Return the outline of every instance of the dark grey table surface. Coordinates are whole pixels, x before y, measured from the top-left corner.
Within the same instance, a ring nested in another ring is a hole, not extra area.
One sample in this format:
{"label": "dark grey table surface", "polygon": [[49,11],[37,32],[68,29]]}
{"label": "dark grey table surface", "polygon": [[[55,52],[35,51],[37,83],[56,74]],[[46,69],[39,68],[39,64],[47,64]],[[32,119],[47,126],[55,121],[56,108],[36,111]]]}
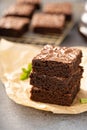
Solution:
{"label": "dark grey table surface", "polygon": [[[7,97],[4,87],[4,86],[0,81],[0,130],[87,130],[87,112],[81,114],[75,115],[55,115],[49,112],[47,112],[36,110],[35,109],[26,107],[19,105],[16,104]],[[77,29],[78,23],[72,30],[61,45],[62,46],[87,46],[87,42],[81,37]],[[3,3],[0,0],[1,4]],[[0,9],[1,11],[1,7]],[[6,5],[7,7],[7,4]]]}

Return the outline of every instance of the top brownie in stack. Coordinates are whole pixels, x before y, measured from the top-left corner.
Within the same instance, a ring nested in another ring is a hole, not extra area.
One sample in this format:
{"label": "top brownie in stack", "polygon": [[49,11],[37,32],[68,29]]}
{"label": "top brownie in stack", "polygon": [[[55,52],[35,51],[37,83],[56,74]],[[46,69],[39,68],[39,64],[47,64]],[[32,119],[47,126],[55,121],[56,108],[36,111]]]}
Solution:
{"label": "top brownie in stack", "polygon": [[71,47],[72,48],[62,47],[54,47],[52,46],[49,45],[45,46],[42,50],[40,54],[39,54],[35,57],[34,58],[32,61],[33,71],[39,73],[37,74],[42,74],[50,76],[66,77],[67,77],[71,76],[78,68],[78,67],[81,62],[82,53],[81,50]]}
{"label": "top brownie in stack", "polygon": [[53,14],[64,14],[66,16],[66,20],[71,20],[72,16],[72,7],[71,3],[67,2],[63,2],[65,3],[49,3],[45,5],[44,4],[43,11],[43,12]]}

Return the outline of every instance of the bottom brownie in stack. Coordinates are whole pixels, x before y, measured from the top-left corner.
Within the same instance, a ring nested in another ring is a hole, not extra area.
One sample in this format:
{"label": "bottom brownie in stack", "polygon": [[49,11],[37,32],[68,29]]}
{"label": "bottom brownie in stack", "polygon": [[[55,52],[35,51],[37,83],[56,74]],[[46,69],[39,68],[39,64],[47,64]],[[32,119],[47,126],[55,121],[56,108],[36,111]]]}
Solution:
{"label": "bottom brownie in stack", "polygon": [[37,88],[38,87],[33,87],[31,91],[32,95],[31,94],[31,99],[35,101],[46,103],[50,103],[60,105],[65,105],[70,106],[72,104],[73,100],[74,99],[76,95],[79,90],[80,83],[76,83],[78,84],[74,85],[72,90],[71,93],[63,94],[59,94],[59,93],[55,91],[56,92],[50,91],[49,91]]}
{"label": "bottom brownie in stack", "polygon": [[35,73],[32,73],[30,77],[31,77],[31,79],[30,83],[33,85],[34,85],[31,91],[32,95],[31,93],[31,99],[37,101],[47,103],[49,103],[61,105],[71,105],[73,101],[73,100],[80,88],[80,80],[82,76],[82,68],[79,68],[78,70],[72,77],[68,78],[61,78],[57,77],[53,76],[55,77],[51,77],[44,75],[39,75]]}
{"label": "bottom brownie in stack", "polygon": [[[36,71],[35,73],[34,68],[30,76],[30,84],[33,85],[31,92],[31,99],[38,102],[49,103],[60,105],[64,105],[69,106],[71,105],[78,92],[80,89],[80,81],[82,77],[82,74],[83,70],[81,66],[79,66],[79,62],[77,65],[77,59],[79,54],[81,56],[81,51],[77,49],[71,48],[73,49],[65,48],[61,48],[59,49],[59,47],[55,48],[51,46],[44,47],[48,50],[46,52],[46,49],[44,54],[40,53],[38,57],[37,55],[33,60],[33,63],[36,59],[39,66],[39,63],[44,62],[42,63],[48,62],[48,68],[49,66],[49,60],[51,63],[51,61],[55,63],[56,61],[57,68],[61,63],[61,65],[64,69],[65,65],[68,65],[69,68],[66,69],[69,69],[74,68],[75,64],[76,64],[77,67],[77,71],[75,70],[71,75],[71,76],[66,77],[62,75],[62,77],[58,75],[58,76],[54,73],[50,75],[45,75],[47,74],[43,72],[42,74]],[[60,51],[62,56],[56,54],[59,54],[59,52]],[[54,53],[55,55],[54,59],[52,56],[53,55],[54,57]],[[55,54],[55,49],[56,49],[56,53]],[[68,53],[66,56],[66,52]],[[59,60],[59,59],[63,59],[63,60]],[[39,70],[41,67],[40,65]],[[64,59],[64,57],[65,58],[65,62]],[[35,67],[34,65],[33,68]],[[41,51],[43,52],[43,50]],[[75,52],[76,50],[76,54]],[[81,57],[79,58],[81,59]],[[58,57],[58,61],[57,59]],[[68,57],[68,61],[67,59]],[[58,53],[57,51],[58,50]],[[60,61],[62,62],[59,62]]]}

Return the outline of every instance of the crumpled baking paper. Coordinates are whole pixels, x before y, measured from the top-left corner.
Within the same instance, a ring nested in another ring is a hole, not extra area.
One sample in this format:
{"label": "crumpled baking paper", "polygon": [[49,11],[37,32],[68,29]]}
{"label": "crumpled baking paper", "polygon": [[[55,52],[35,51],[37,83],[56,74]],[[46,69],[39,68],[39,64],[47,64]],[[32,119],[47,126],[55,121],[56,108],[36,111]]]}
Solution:
{"label": "crumpled baking paper", "polygon": [[84,71],[82,80],[81,81],[81,89],[79,93],[77,95],[72,105],[68,107],[69,106],[64,106],[49,104],[37,102],[30,100],[30,91],[32,87],[29,83],[29,79],[24,81],[21,81],[20,79],[21,69],[22,67],[26,67],[32,60],[32,59],[40,50],[40,48],[32,45],[22,44],[15,43],[9,42],[3,39],[2,39],[0,43],[0,78],[1,80],[4,84],[6,91],[7,94],[9,98],[18,104],[19,104],[37,109],[42,110],[49,111],[58,114],[76,114],[81,113],[87,111],[87,104],[81,104],[80,102],[80,98],[87,98],[87,48],[83,47],[79,47],[83,52],[83,57],[81,65],[84,67]]}

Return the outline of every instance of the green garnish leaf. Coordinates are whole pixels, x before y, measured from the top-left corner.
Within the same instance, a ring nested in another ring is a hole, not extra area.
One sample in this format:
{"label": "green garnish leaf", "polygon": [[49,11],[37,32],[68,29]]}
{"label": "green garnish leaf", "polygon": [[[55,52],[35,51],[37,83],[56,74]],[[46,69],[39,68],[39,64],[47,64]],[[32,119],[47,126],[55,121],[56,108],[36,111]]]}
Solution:
{"label": "green garnish leaf", "polygon": [[87,104],[87,98],[81,98],[80,101],[81,104]]}
{"label": "green garnish leaf", "polygon": [[20,80],[24,80],[28,79],[30,74],[32,70],[32,66],[31,62],[28,66],[28,68],[22,68],[22,74],[20,76]]}
{"label": "green garnish leaf", "polygon": [[20,77],[21,80],[24,80],[28,78],[28,73],[22,73]]}
{"label": "green garnish leaf", "polygon": [[22,70],[24,73],[28,73],[28,70],[24,68],[22,68]]}
{"label": "green garnish leaf", "polygon": [[31,71],[32,71],[32,64],[29,64],[28,66],[28,70]]}

